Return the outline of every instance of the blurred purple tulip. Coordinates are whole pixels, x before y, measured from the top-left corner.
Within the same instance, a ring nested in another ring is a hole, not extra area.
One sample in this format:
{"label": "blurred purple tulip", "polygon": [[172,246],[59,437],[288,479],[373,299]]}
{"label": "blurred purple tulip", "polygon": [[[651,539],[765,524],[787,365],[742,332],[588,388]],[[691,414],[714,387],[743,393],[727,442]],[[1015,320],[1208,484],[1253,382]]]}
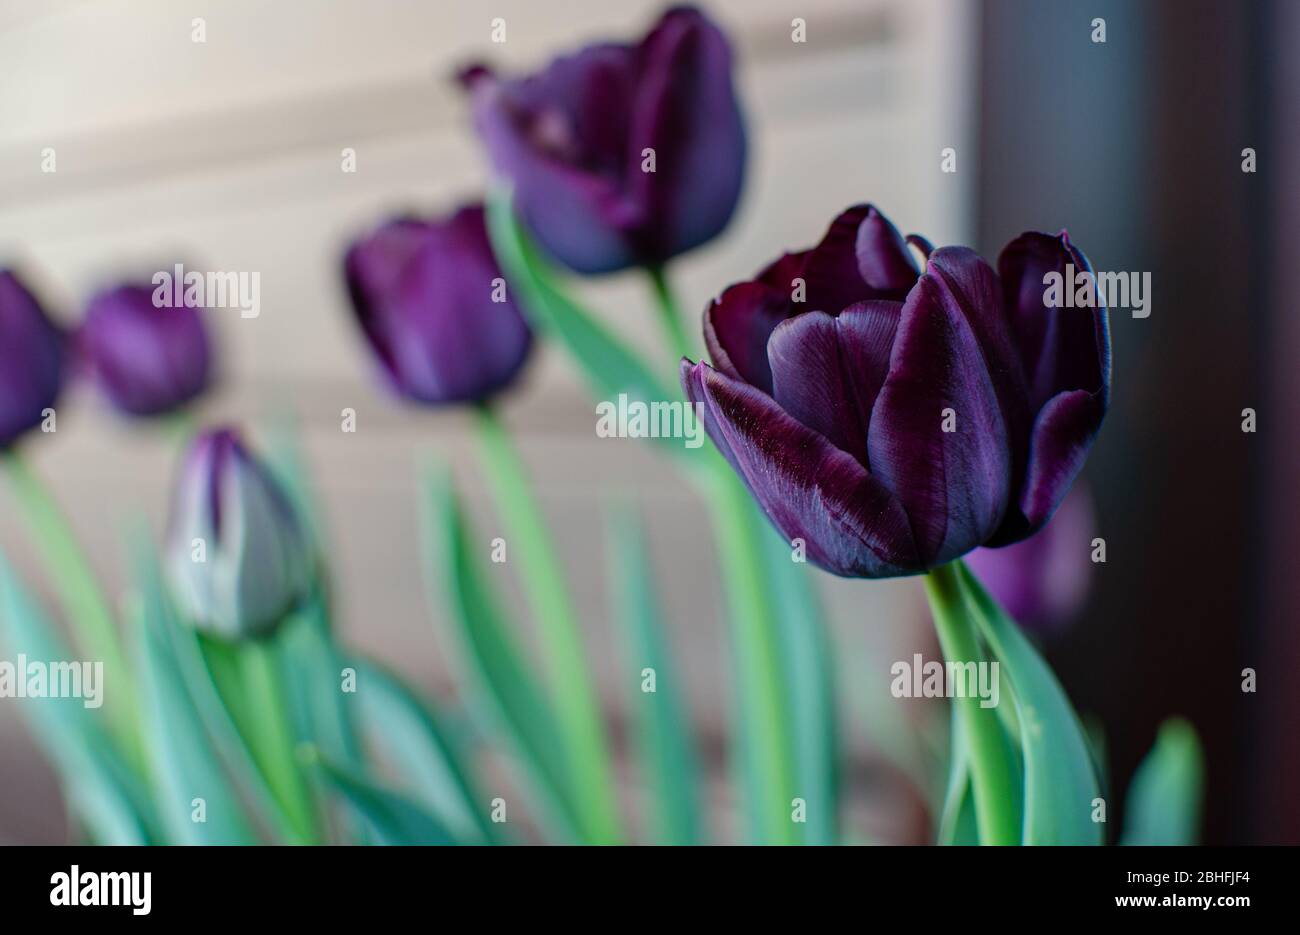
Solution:
{"label": "blurred purple tulip", "polygon": [[912,240],[928,257],[922,273],[895,227],[872,207],[860,204],[839,215],[818,247],[779,259],[751,281],[732,286],[705,311],[705,339],[715,367],[682,361],[682,384],[691,400],[703,404],[706,428],[786,540],[803,539],[810,559],[836,575],[883,578],[922,572],[960,557],[980,545],[1004,545],[1027,537],[1046,524],[1080,469],[1108,406],[1111,366],[1106,309],[1045,307],[1043,274],[1071,263],[1079,270],[1092,269],[1067,237],[1026,232],[1008,245],[999,259],[1000,276],[974,252],[961,246],[931,249],[920,237]]}
{"label": "blurred purple tulip", "polygon": [[45,410],[54,406],[61,388],[65,363],[64,335],[47,316],[35,297],[12,271],[0,268],[0,451],[9,448],[26,432],[43,422]]}
{"label": "blurred purple tulip", "polygon": [[1025,629],[1041,634],[1058,632],[1070,624],[1081,608],[1087,595],[1092,575],[1091,551],[1095,525],[1091,499],[1084,484],[1076,483],[1046,526],[1030,537],[1005,547],[976,549],[965,558],[968,566],[999,604]]}
{"label": "blurred purple tulip", "polygon": [[78,348],[97,384],[114,407],[131,416],[153,416],[178,410],[203,393],[209,384],[211,365],[210,345],[199,309],[186,306],[154,306],[152,285],[127,283],[100,292],[91,299],[78,334]]}
{"label": "blurred purple tulip", "polygon": [[353,309],[389,383],[399,394],[420,402],[436,404],[484,401],[510,384],[521,369],[532,347],[532,334],[508,290],[489,243],[481,204],[464,208],[447,220],[398,219],[387,223],[349,249],[343,264]]}
{"label": "blurred purple tulip", "polygon": [[176,488],[168,535],[167,562],[177,601],[194,627],[229,639],[261,636],[271,631],[306,596],[311,585],[314,556],[307,533],[289,497],[267,467],[251,454],[232,429],[206,430],[193,440],[183,461]]}
{"label": "blurred purple tulip", "polygon": [[721,30],[699,11],[681,6],[668,11],[638,44],[599,43],[556,60],[538,74],[518,79],[499,79],[485,66],[473,66],[461,75],[470,94],[476,125],[497,171],[512,183],[518,211],[548,252],[578,273],[602,273],[634,266],[653,267],[709,241],[726,227],[740,197],[746,157],[746,136],[733,84],[731,47]]}

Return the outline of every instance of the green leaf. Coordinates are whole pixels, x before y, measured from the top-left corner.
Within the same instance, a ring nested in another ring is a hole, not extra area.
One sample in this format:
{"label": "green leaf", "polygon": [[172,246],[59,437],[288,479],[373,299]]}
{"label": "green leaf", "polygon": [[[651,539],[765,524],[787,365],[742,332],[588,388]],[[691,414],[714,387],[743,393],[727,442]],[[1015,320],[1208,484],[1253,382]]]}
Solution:
{"label": "green leaf", "polygon": [[357,695],[364,730],[406,784],[408,793],[426,806],[457,839],[465,842],[500,843],[496,825],[487,819],[488,797],[476,790],[471,780],[466,753],[441,723],[435,711],[426,706],[417,695],[394,674],[372,661],[356,658],[352,663],[357,673]]}
{"label": "green leaf", "polygon": [[1193,725],[1181,718],[1167,719],[1160,727],[1154,747],[1140,765],[1132,780],[1127,796],[1124,832],[1121,839],[1122,845],[1147,845],[1192,846],[1198,842],[1204,783],[1204,756]]}
{"label": "green leaf", "polygon": [[0,476],[12,486],[14,511],[25,524],[49,581],[53,584],[77,652],[102,663],[105,684],[113,686],[112,696],[103,709],[109,728],[127,764],[141,774],[144,770],[142,743],[136,718],[137,706],[125,654],[109,603],[71,526],[53,495],[17,450],[0,452]]}
{"label": "green leaf", "polygon": [[1010,683],[1016,705],[1024,767],[1023,843],[1031,845],[1102,844],[1102,823],[1092,821],[1094,802],[1101,795],[1084,730],[1057,679],[1014,622],[993,601],[963,563],[958,562],[960,580],[983,637]]}
{"label": "green leaf", "polygon": [[528,775],[528,790],[537,796],[542,819],[556,835],[572,840],[576,833],[576,811],[569,786],[567,749],[558,730],[550,702],[530,671],[484,579],[476,554],[469,540],[463,512],[448,475],[429,481],[424,520],[427,567],[441,569],[463,661],[473,676],[472,697],[479,710],[512,741],[518,762]]}
{"label": "green leaf", "polygon": [[706,495],[713,514],[719,560],[728,607],[733,668],[733,769],[746,814],[746,844],[799,844],[798,825],[792,820],[796,764],[789,717],[783,639],[776,608],[770,596],[761,540],[767,526],[744,485],[718,455],[708,477],[712,484]]}
{"label": "green leaf", "polygon": [[979,845],[978,830],[970,781],[969,752],[957,705],[950,705],[950,757],[948,781],[942,809],[936,843],[943,846]]}
{"label": "green leaf", "polygon": [[808,565],[795,562],[785,541],[765,526],[759,534],[762,540],[767,579],[773,595],[788,697],[789,721],[795,758],[794,793],[807,803],[806,822],[802,827],[806,845],[833,845],[839,837],[838,719],[829,636]]}
{"label": "green leaf", "polygon": [[617,844],[621,834],[614,778],[600,702],[556,544],[548,530],[522,460],[503,424],[490,407],[479,408],[477,426],[485,472],[498,514],[504,521],[532,614],[556,722],[566,741],[568,789],[583,833],[590,843]]}
{"label": "green leaf", "polygon": [[342,767],[324,760],[315,752],[309,752],[303,757],[315,765],[325,780],[372,830],[377,843],[386,846],[404,846],[453,845],[457,842],[444,826],[417,803],[395,791],[387,789]]}
{"label": "green leaf", "polygon": [[[31,723],[33,737],[57,768],[78,816],[98,843],[122,845],[149,844],[155,839],[153,814],[146,789],[113,743],[100,715],[103,708],[87,709],[83,697],[24,698],[19,706]],[[30,662],[74,662],[74,654],[19,582],[7,560],[0,555],[0,625],[7,648],[17,665],[20,655]],[[111,682],[99,690],[105,693],[114,690]]]}
{"label": "green leaf", "polygon": [[[554,274],[543,259],[514,212],[509,191],[499,187],[489,193],[487,200],[487,223],[494,250],[511,286],[522,296],[522,308],[536,328],[559,341],[575,359],[596,398],[612,401],[625,392],[631,401],[651,402],[681,399],[678,387],[666,385],[643,360],[600,324],[594,316],[567,296],[556,284]],[[664,439],[660,449],[682,456],[690,454],[677,440]]]}
{"label": "green leaf", "polygon": [[[277,638],[276,654],[285,679],[285,696],[295,744],[308,743],[319,748],[330,761],[359,773],[365,773],[366,761],[358,730],[359,706],[355,694],[344,691],[343,681],[346,657],[334,639],[324,596],[318,587],[303,605],[284,622]],[[364,829],[355,825],[350,828],[337,828],[337,836],[356,838]],[[318,799],[325,796],[318,777],[310,776]],[[338,815],[326,808],[329,817],[336,826]]]}
{"label": "green leaf", "polygon": [[[201,716],[192,699],[181,666],[173,650],[172,633],[179,625],[168,603],[152,557],[137,560],[139,592],[136,634],[146,741],[156,788],[155,801],[172,844],[248,844],[257,841],[238,797],[208,736]],[[204,820],[195,821],[196,809],[201,810]]]}
{"label": "green leaf", "polygon": [[[274,829],[284,840],[294,840],[296,832],[260,771],[239,729],[237,716],[227,704],[227,695],[238,700],[238,680],[233,647],[209,641],[206,645],[197,632],[183,623],[170,628],[171,648],[182,679],[207,733],[240,792],[251,801],[264,825]],[[225,679],[228,689],[223,692],[219,678],[210,665],[229,664]],[[243,711],[245,717],[253,716]]]}
{"label": "green leaf", "polygon": [[[628,680],[631,687],[631,708],[637,724],[636,735],[641,768],[652,792],[655,836],[660,843],[678,845],[698,844],[701,838],[698,793],[699,772],[690,732],[690,717],[684,707],[665,639],[658,597],[649,556],[635,512],[623,510],[612,525],[614,570],[611,591],[618,596],[618,612],[627,642]],[[646,669],[653,673],[655,689],[652,693],[642,690]]]}

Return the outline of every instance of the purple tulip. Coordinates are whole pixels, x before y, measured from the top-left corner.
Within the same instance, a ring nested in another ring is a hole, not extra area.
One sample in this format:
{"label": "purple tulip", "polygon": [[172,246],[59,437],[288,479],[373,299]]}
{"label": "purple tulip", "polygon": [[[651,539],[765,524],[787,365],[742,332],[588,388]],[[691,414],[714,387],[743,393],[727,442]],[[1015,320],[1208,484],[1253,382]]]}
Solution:
{"label": "purple tulip", "polygon": [[307,594],[311,584],[314,557],[309,538],[290,499],[273,474],[250,453],[232,429],[213,429],[200,434],[190,445],[179,476],[168,535],[167,560],[176,600],[194,627],[229,639],[268,634]]}
{"label": "purple tulip", "polygon": [[1030,537],[1002,548],[980,548],[970,553],[965,560],[971,570],[1000,605],[1025,629],[1042,634],[1058,632],[1066,627],[1078,613],[1087,595],[1092,574],[1091,552],[1095,526],[1091,500],[1084,484],[1078,482],[1065,498],[1050,521]]}
{"label": "purple tulip", "polygon": [[518,211],[547,251],[578,273],[610,272],[633,266],[654,267],[717,236],[729,223],[741,191],[746,155],[745,132],[733,85],[731,47],[721,30],[697,10],[679,7],[669,10],[639,44],[600,43],[553,61],[543,72],[520,79],[500,80],[484,65],[466,69],[461,80],[470,93],[475,122],[497,171],[512,183]]}
{"label": "purple tulip", "polygon": [[43,422],[45,410],[54,406],[62,385],[65,351],[63,333],[47,316],[34,296],[11,270],[0,269],[0,450],[10,448],[22,434]]}
{"label": "purple tulip", "polygon": [[839,215],[818,247],[780,258],[751,281],[732,286],[705,311],[705,339],[715,367],[682,360],[682,385],[692,401],[703,404],[706,429],[786,539],[803,539],[809,559],[835,574],[862,578],[922,573],[984,545],[1003,545],[1028,537],[1047,522],[1081,467],[1108,405],[1111,366],[1106,309],[1045,307],[1044,274],[1072,264],[1078,271],[1092,268],[1065,235],[1023,234],[1002,250],[998,273],[967,247],[930,248],[920,237],[912,240],[927,258],[923,272],[893,225],[869,205],[858,205]]}
{"label": "purple tulip", "polygon": [[464,208],[449,219],[434,221],[403,219],[391,221],[350,248],[345,259],[345,273],[354,311],[390,385],[400,394],[422,403],[482,402],[511,383],[525,363],[532,344],[532,334],[508,290],[489,243],[481,204]]}
{"label": "purple tulip", "polygon": [[101,390],[114,407],[131,416],[150,416],[176,411],[200,395],[208,387],[211,367],[210,346],[199,309],[187,306],[156,306],[153,300],[154,288],[146,284],[123,284],[96,294],[88,304],[86,315],[78,334],[78,348]]}

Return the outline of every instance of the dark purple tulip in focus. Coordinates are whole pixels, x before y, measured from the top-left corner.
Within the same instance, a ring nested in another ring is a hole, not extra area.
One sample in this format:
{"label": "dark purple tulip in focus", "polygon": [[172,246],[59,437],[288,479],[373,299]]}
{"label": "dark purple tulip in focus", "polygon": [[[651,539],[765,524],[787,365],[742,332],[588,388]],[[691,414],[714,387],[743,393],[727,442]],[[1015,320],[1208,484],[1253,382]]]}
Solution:
{"label": "dark purple tulip in focus", "polygon": [[1002,250],[997,272],[967,247],[931,248],[917,237],[913,242],[928,255],[923,272],[893,225],[870,206],[860,205],[841,213],[816,248],[780,258],[751,281],[732,286],[705,311],[705,338],[714,366],[682,361],[682,385],[692,401],[703,403],[707,431],[786,539],[804,539],[808,558],[836,575],[882,578],[924,572],[983,545],[1000,546],[1024,539],[1046,524],[1077,474],[1108,407],[1111,366],[1106,309],[1045,307],[1043,275],[1066,267],[1092,271],[1085,257],[1061,234],[1024,233]]}
{"label": "dark purple tulip in focus", "polygon": [[1090,497],[1084,484],[1076,483],[1048,523],[1032,536],[1002,548],[980,548],[970,553],[965,560],[970,569],[1003,609],[1025,629],[1041,634],[1058,632],[1068,626],[1081,608],[1087,594],[1092,574],[1092,543],[1095,527]]}
{"label": "dark purple tulip in focus", "polygon": [[61,389],[65,357],[64,339],[62,333],[47,316],[33,295],[11,270],[0,269],[0,450],[8,449],[22,434],[42,423],[45,409],[53,407]]}
{"label": "dark purple tulip in focus", "polygon": [[511,384],[525,362],[532,344],[532,335],[503,278],[488,241],[482,205],[465,207],[447,220],[397,219],[386,224],[350,248],[344,261],[345,274],[354,312],[392,387],[401,395],[423,403],[481,402]]}
{"label": "dark purple tulip in focus", "polygon": [[208,387],[211,368],[210,345],[199,309],[187,306],[154,306],[152,285],[129,283],[104,290],[91,298],[78,337],[78,348],[100,389],[114,407],[131,416],[151,416],[178,410],[198,396]]}
{"label": "dark purple tulip in focus", "polygon": [[[520,79],[500,79],[483,65],[467,69],[461,77],[471,96],[475,122],[497,171],[509,180],[524,221],[551,254],[578,273],[602,273],[634,266],[654,267],[717,236],[729,222],[740,196],[746,156],[745,132],[733,85],[731,50],[724,33],[698,10],[682,7],[669,10],[638,44],[599,43],[552,62],[544,71]],[[655,171],[645,170],[652,149]]]}

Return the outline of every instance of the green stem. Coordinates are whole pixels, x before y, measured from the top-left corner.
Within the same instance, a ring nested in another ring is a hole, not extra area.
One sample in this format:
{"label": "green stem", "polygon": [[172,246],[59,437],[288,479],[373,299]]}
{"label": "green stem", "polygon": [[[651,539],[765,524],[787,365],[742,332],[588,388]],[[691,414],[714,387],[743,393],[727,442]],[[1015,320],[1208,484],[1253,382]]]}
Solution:
{"label": "green stem", "polygon": [[[996,711],[982,706],[980,697],[969,694],[950,700],[956,707],[955,725],[964,732],[968,748],[976,818],[981,843],[1003,845],[1018,844],[1020,837],[1014,800],[1015,789],[1006,737]],[[927,575],[924,582],[943,655],[949,663],[980,662],[983,657],[978,646],[975,629],[968,615],[957,565],[953,563],[936,568]]]}
{"label": "green stem", "polygon": [[587,837],[594,843],[615,843],[621,838],[614,783],[598,699],[586,661],[585,650],[556,549],[534,496],[521,458],[496,413],[485,405],[477,410],[477,428],[489,480],[501,515],[505,518],[521,561],[522,577],[538,626],[558,715],[568,741],[573,801],[582,816]]}
{"label": "green stem", "polygon": [[275,637],[268,639],[246,641],[237,645],[236,654],[241,683],[241,693],[249,713],[250,745],[267,781],[289,821],[296,837],[291,843],[306,844],[317,843],[316,815],[308,788],[298,763],[294,737],[283,693],[283,675],[280,670]]}
{"label": "green stem", "polygon": [[129,762],[143,771],[145,760],[138,721],[138,709],[129,668],[109,604],[66,518],[46,486],[17,451],[0,458],[17,505],[51,582],[56,586],[60,601],[80,652],[104,663],[105,683],[113,687],[107,693],[110,725]]}
{"label": "green stem", "polygon": [[[241,787],[252,799],[259,817],[284,839],[291,840],[297,836],[296,826],[289,818],[257,763],[256,758],[239,726],[241,717],[247,717],[242,706],[231,703],[223,696],[222,686],[235,702],[239,683],[234,654],[226,645],[211,641],[205,644],[197,632],[188,627],[172,628],[171,639],[177,662],[201,717],[222,759],[239,781]],[[204,645],[220,648],[205,654]],[[223,675],[214,670],[224,662],[225,668]]]}
{"label": "green stem", "polygon": [[767,586],[757,537],[765,532],[758,527],[748,492],[721,457],[709,459],[712,466],[710,503],[729,609],[739,697],[738,734],[742,736],[745,753],[753,767],[747,792],[759,843],[796,844],[799,838],[791,815],[793,790],[793,742],[786,713],[786,684],[780,655],[778,624],[766,595]]}
{"label": "green stem", "polygon": [[679,305],[676,300],[663,267],[654,267],[647,270],[656,300],[655,305],[661,324],[668,339],[672,351],[677,355],[674,364],[683,357],[692,357],[692,345],[682,323]]}
{"label": "green stem", "polygon": [[[728,463],[715,452],[707,452],[707,496],[718,545],[728,603],[743,717],[740,722],[747,756],[754,767],[749,792],[757,837],[775,843],[797,843],[798,837],[792,818],[794,739],[786,713],[790,691],[780,651],[780,630],[769,595],[759,537],[763,536],[750,495]],[[648,269],[664,334],[677,357],[690,356],[693,348],[683,329],[681,313],[663,268]]]}

